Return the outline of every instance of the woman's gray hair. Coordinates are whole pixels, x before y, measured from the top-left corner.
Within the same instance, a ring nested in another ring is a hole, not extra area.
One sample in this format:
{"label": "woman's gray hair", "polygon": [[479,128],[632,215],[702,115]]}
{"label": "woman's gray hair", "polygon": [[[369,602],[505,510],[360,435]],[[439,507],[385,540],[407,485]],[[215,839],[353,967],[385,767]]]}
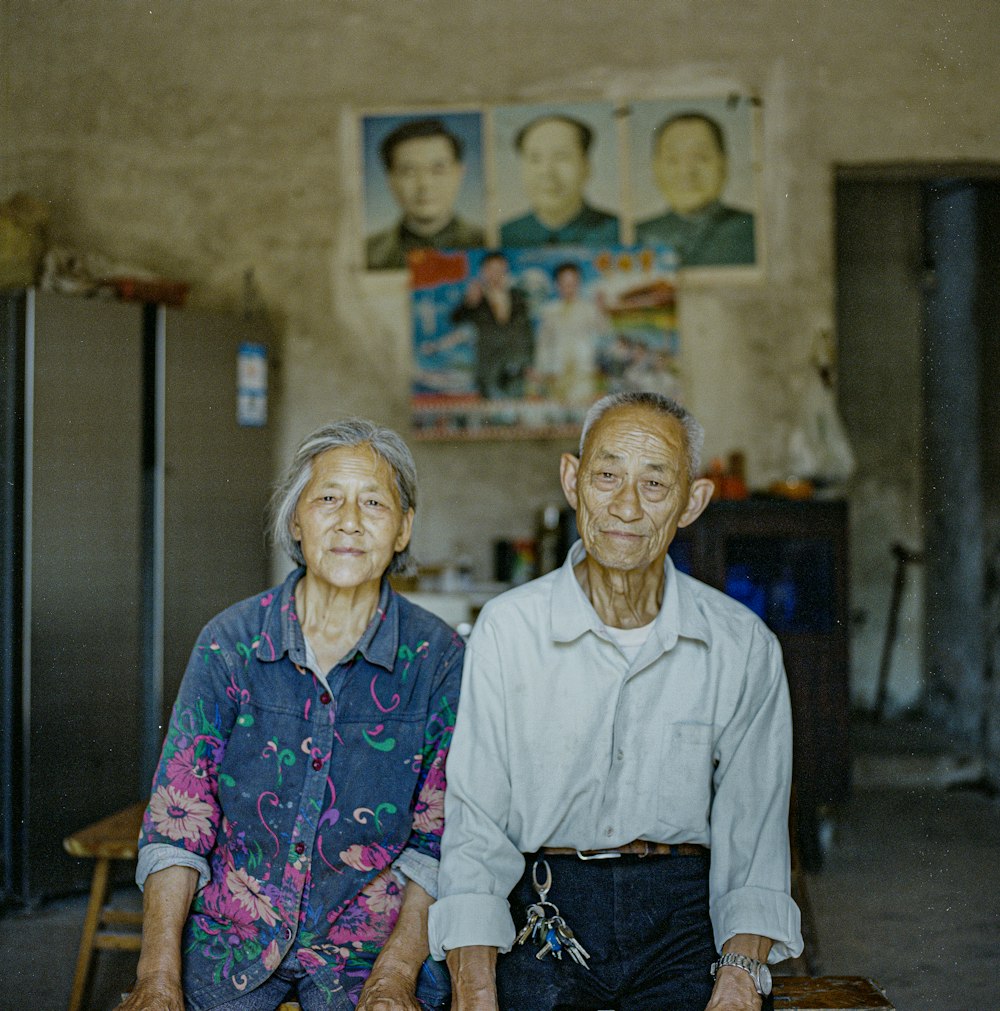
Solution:
{"label": "woman's gray hair", "polygon": [[659,393],[638,391],[613,393],[605,396],[592,405],[585,416],[579,444],[579,455],[582,456],[587,436],[595,424],[609,411],[623,406],[641,406],[674,418],[680,422],[684,430],[687,455],[688,477],[693,481],[699,473],[704,440],[704,429],[691,413],[671,398]]}
{"label": "woman's gray hair", "polygon": [[[272,544],[287,554],[299,565],[305,564],[300,543],[293,538],[290,527],[300,495],[311,478],[313,460],[329,449],[367,445],[393,470],[401,507],[404,513],[416,507],[417,491],[416,466],[411,452],[403,440],[396,432],[362,418],[353,417],[322,426],[303,439],[297,448],[283,480],[277,486],[271,499],[269,530]],[[412,559],[408,546],[395,554],[388,568],[389,573],[406,573],[411,569]]]}

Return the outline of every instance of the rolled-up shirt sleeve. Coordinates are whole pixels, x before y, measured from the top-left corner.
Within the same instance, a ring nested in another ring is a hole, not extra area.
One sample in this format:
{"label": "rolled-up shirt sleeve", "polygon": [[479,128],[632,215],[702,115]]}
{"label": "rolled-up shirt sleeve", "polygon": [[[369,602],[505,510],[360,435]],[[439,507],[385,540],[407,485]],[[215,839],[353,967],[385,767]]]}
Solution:
{"label": "rolled-up shirt sleeve", "polygon": [[203,856],[180,849],[173,845],[154,843],[143,846],[139,853],[135,881],[140,890],[143,890],[146,879],[152,874],[172,866],[185,866],[197,871],[199,876],[197,890],[201,890],[212,878],[208,862]]}
{"label": "rolled-up shirt sleeve", "polygon": [[193,651],[173,708],[140,834],[137,882],[141,887],[149,873],[174,864],[196,867],[200,876],[214,845],[222,814],[219,798],[219,772],[229,735],[238,712],[236,697],[238,693],[209,625],[203,631]]}
{"label": "rolled-up shirt sleeve", "polygon": [[429,911],[430,953],[439,960],[451,949],[475,945],[493,946],[504,952],[509,951],[516,935],[507,897],[524,869],[524,857],[506,833],[511,791],[506,745],[506,723],[502,681],[496,667],[496,654],[489,631],[477,625],[466,651],[462,690],[462,704],[449,757],[448,776],[438,898]]}
{"label": "rolled-up shirt sleeve", "polygon": [[710,877],[711,915],[718,950],[733,934],[748,933],[769,937],[774,943],[768,960],[774,962],[799,955],[802,950],[799,910],[790,896],[790,856],[788,814],[792,763],[792,733],[789,694],[778,642],[763,626],[755,626],[747,656],[745,690],[736,714],[723,731],[717,743],[711,821],[711,862]]}

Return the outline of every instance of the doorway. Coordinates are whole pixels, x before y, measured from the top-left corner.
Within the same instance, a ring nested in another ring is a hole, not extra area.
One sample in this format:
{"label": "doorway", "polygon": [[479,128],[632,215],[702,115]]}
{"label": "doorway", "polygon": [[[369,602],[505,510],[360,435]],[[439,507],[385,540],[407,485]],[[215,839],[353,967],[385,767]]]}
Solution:
{"label": "doorway", "polygon": [[998,756],[1000,744],[996,671],[1000,655],[997,643],[1000,524],[1000,234],[1000,170],[994,167],[944,171],[942,166],[838,168],[836,179],[836,289],[839,350],[839,406],[858,461],[851,491],[852,625],[851,699],[856,709],[871,712],[878,697],[893,586],[900,560],[892,546],[923,554],[923,563],[905,566],[899,599],[898,622],[884,682],[887,716],[925,715],[946,732],[948,749],[963,755]]}

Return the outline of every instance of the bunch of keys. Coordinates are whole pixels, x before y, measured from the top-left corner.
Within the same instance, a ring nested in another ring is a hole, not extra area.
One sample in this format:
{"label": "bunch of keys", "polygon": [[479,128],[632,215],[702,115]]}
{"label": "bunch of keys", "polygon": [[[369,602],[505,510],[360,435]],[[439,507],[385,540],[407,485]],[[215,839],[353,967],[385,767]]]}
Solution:
{"label": "bunch of keys", "polygon": [[[535,957],[540,960],[551,954],[560,961],[564,950],[583,968],[590,970],[586,961],[590,956],[561,916],[556,905],[546,900],[552,883],[552,873],[546,860],[534,862],[532,873],[533,886],[539,897],[537,902],[528,907],[526,924],[517,936],[516,943],[521,945],[529,938],[542,938],[543,944]],[[545,880],[540,883],[538,876],[540,864],[544,866]]]}

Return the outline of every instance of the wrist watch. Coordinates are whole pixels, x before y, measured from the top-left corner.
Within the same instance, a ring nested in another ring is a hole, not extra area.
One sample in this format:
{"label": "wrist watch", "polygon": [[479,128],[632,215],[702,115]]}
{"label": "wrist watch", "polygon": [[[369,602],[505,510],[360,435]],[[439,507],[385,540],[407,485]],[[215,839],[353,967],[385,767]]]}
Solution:
{"label": "wrist watch", "polygon": [[735,966],[745,971],[751,976],[758,994],[764,996],[768,995],[772,988],[772,980],[770,970],[766,964],[750,957],[735,953],[726,953],[710,966],[711,976],[715,979],[717,970],[725,966]]}

